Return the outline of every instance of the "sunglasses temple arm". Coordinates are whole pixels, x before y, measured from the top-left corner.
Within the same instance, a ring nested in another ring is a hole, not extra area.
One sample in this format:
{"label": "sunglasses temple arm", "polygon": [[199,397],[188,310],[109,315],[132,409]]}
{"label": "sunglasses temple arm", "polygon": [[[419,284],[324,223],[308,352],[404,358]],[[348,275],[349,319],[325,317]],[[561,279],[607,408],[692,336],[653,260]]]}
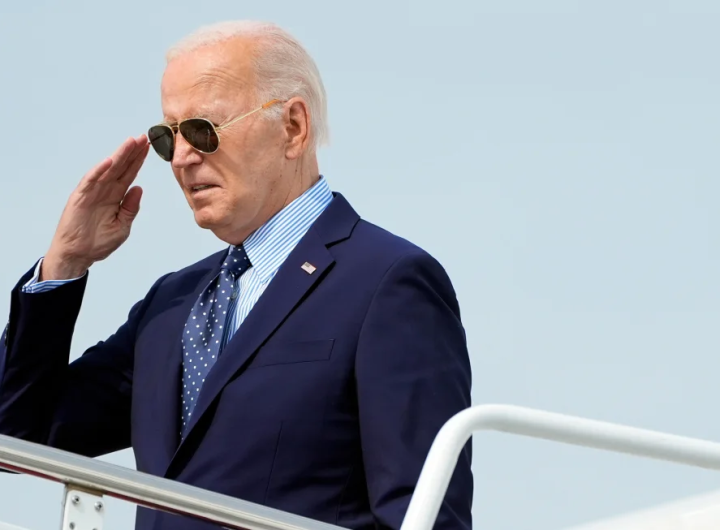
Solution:
{"label": "sunglasses temple arm", "polygon": [[235,118],[229,122],[220,126],[218,126],[214,127],[218,130],[221,130],[257,112],[264,109],[264,107],[260,107],[258,108],[253,110],[245,114]]}
{"label": "sunglasses temple arm", "polygon": [[268,108],[276,103],[280,102],[282,100],[274,99],[251,111],[245,114],[235,118],[229,122],[221,126],[216,127],[217,130],[221,130],[249,116],[260,111]]}

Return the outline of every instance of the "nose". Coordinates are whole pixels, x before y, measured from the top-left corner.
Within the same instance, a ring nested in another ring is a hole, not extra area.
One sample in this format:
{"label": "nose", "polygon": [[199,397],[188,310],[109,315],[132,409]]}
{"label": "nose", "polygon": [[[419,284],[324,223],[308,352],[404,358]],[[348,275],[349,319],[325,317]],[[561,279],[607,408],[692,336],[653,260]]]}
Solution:
{"label": "nose", "polygon": [[178,133],[175,136],[175,147],[172,162],[172,166],[176,169],[183,169],[193,165],[201,163],[203,160],[203,155],[189,145],[189,144],[182,135]]}

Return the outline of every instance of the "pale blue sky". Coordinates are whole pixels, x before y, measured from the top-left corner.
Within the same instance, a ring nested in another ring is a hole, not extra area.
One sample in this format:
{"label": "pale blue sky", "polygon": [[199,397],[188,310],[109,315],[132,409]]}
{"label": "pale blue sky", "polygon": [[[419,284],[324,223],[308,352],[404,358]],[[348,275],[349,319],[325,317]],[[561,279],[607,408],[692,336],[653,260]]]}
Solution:
{"label": "pale blue sky", "polygon": [[[68,194],[85,172],[131,134],[139,134],[161,117],[158,89],[166,47],[199,25],[227,19],[250,18],[276,21],[298,36],[317,60],[328,90],[332,145],[321,153],[322,170],[335,190],[342,191],[363,216],[423,246],[445,264],[458,291],[472,355],[475,403],[512,403],[720,441],[720,355],[720,287],[718,147],[720,140],[719,2],[715,1],[423,0],[344,2],[271,0],[260,2],[166,0],[109,2],[0,1],[0,151],[2,161],[0,294],[0,321],[6,321],[11,287],[46,249]],[[720,474],[503,435],[480,434],[475,440],[476,528],[484,530],[551,530],[719,488]],[[145,189],[144,205],[128,244],[94,269],[75,336],[74,355],[111,333],[158,276],[196,260],[221,247],[212,235],[197,228],[167,165],[151,155],[138,181]],[[55,527],[60,510],[60,487],[29,478],[1,476],[0,519],[36,530]],[[130,529],[134,507],[110,501],[107,530]],[[108,459],[132,467],[132,454],[123,452]]]}

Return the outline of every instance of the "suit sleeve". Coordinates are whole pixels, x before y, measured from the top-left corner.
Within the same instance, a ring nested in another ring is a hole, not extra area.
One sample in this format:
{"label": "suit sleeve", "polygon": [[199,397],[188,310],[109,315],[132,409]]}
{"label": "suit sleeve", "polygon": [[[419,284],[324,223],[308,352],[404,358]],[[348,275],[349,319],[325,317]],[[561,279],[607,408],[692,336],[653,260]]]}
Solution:
{"label": "suit sleeve", "polygon": [[[59,286],[76,281],[83,277],[63,280],[50,280],[40,281],[40,273],[44,257],[37,262],[33,276],[22,287],[22,291],[26,293],[33,293],[49,291]],[[82,276],[87,276],[87,271],[86,273]]]}
{"label": "suit sleeve", "polygon": [[10,317],[0,349],[0,434],[50,446],[92,457],[127,448],[130,444],[130,414],[134,343],[137,325],[147,302],[138,302],[131,310],[128,319],[111,337],[87,350],[80,358],[69,364],[72,338],[87,282],[87,276],[43,292],[25,293],[23,287],[32,276],[30,270],[12,291]]}
{"label": "suit sleeve", "polygon": [[[360,334],[356,362],[356,374],[362,451],[369,497],[377,528],[388,529],[400,528],[423,465],[435,436],[448,419],[471,405],[471,370],[464,331],[454,290],[443,268],[428,254],[419,251],[398,260],[385,275],[374,296]],[[472,528],[471,513],[473,486],[471,467],[471,445],[469,441],[461,453],[434,528],[452,530]]]}

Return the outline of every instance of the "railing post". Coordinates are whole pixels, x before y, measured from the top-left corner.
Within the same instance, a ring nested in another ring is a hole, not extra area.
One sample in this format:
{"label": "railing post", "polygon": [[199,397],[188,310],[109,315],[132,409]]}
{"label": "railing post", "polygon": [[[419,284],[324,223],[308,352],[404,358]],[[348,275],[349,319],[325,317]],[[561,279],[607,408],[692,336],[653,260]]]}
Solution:
{"label": "railing post", "polygon": [[102,495],[98,493],[94,493],[89,491],[85,491],[66,485],[64,489],[64,496],[62,522],[60,530],[102,530],[104,520],[105,508]]}
{"label": "railing post", "polygon": [[720,470],[720,444],[711,442],[642,429],[509,405],[482,405],[469,408],[457,414],[442,427],[431,447],[400,530],[432,530],[463,446],[475,431],[497,431],[649,458],[709,469]]}

